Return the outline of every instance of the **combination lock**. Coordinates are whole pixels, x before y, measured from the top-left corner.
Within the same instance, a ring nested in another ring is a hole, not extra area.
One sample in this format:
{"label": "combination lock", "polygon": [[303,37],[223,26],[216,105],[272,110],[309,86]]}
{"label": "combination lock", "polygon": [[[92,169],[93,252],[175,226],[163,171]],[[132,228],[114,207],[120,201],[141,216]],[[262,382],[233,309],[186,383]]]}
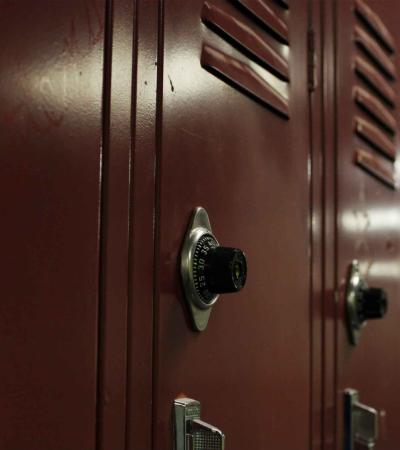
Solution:
{"label": "combination lock", "polygon": [[388,308],[388,298],[387,293],[383,289],[376,287],[369,287],[366,281],[361,275],[358,261],[351,262],[346,291],[346,317],[350,341],[352,345],[357,345],[362,329],[366,326],[366,321],[376,319],[381,319],[386,315]]}
{"label": "combination lock", "polygon": [[194,212],[183,245],[181,257],[181,273],[185,297],[192,316],[194,328],[198,331],[204,330],[207,325],[212,308],[220,294],[237,292],[241,290],[245,284],[247,273],[247,264],[245,255],[240,249],[220,246],[218,241],[212,232],[207,212],[199,206]]}

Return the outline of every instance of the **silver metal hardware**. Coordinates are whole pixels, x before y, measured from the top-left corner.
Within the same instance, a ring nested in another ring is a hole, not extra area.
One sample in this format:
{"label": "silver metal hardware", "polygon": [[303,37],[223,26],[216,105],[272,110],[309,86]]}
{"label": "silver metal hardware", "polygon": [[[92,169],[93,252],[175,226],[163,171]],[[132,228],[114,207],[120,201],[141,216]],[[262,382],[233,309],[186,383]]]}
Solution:
{"label": "silver metal hardware", "polygon": [[196,330],[200,331],[204,330],[207,326],[212,308],[220,295],[213,295],[208,302],[205,302],[195,287],[193,268],[194,253],[198,242],[204,235],[210,235],[218,245],[218,242],[213,235],[208,215],[204,208],[198,206],[195,210],[188,228],[184,242],[181,255],[181,274],[184,292],[192,317],[194,326]]}
{"label": "silver metal hardware", "polygon": [[181,398],[174,401],[174,450],[224,450],[225,436],[219,429],[200,420],[201,406],[199,401],[187,398]]}
{"label": "silver metal hardware", "polygon": [[345,441],[344,450],[368,449],[374,450],[377,438],[378,440],[378,421],[379,415],[377,410],[359,402],[359,396],[358,391],[351,389],[345,389],[345,396],[344,404],[345,410]]}
{"label": "silver metal hardware", "polygon": [[181,274],[184,293],[193,322],[194,330],[201,331],[206,328],[212,308],[221,293],[225,294],[238,292],[244,287],[247,276],[247,262],[245,254],[238,248],[225,247],[221,246],[212,232],[207,212],[202,207],[197,207],[194,211],[186,234],[181,254]]}
{"label": "silver metal hardware", "polygon": [[388,307],[388,296],[384,289],[375,287],[369,287],[367,283],[361,275],[358,261],[352,261],[350,268],[346,291],[346,316],[350,341],[353,345],[357,344],[362,330],[365,326],[367,320],[381,319],[386,315]]}
{"label": "silver metal hardware", "polygon": [[359,292],[363,289],[367,287],[365,282],[360,273],[358,260],[351,263],[346,292],[346,311],[349,335],[350,340],[353,345],[357,344],[363,327],[365,327],[366,323],[360,321],[357,310],[357,303]]}

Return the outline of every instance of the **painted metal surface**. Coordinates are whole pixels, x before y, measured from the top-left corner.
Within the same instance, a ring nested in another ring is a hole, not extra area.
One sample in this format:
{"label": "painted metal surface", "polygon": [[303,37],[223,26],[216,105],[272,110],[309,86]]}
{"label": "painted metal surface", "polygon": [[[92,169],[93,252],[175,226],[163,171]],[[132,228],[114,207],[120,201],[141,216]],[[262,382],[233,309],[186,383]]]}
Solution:
{"label": "painted metal surface", "polygon": [[201,63],[203,67],[225,78],[239,89],[250,95],[287,118],[289,117],[289,108],[288,101],[284,98],[267,82],[263,78],[252,69],[250,65],[222,52],[219,50],[208,45],[204,45],[202,50]]}
{"label": "painted metal surface", "polygon": [[105,5],[103,0],[22,2],[0,1],[1,67],[0,90],[0,135],[1,161],[0,165],[1,243],[0,362],[0,448],[10,450],[32,449],[51,450],[95,449],[98,287],[99,279],[99,216],[102,121],[101,112],[102,102],[104,19]]}
{"label": "painted metal surface", "polygon": [[[248,65],[249,59],[201,23],[202,1],[183,2],[168,0],[164,2],[162,48],[158,65],[160,74],[159,157],[159,208],[156,213],[157,229],[154,365],[153,422],[153,449],[164,450],[171,449],[171,412],[174,399],[183,394],[201,401],[205,414],[226,433],[227,447],[233,450],[248,448],[309,449],[310,382],[309,287],[308,221],[309,207],[308,157],[309,153],[309,123],[305,100],[308,96],[307,71],[307,2],[292,2],[289,10],[277,8],[289,25],[291,46],[288,51],[291,83],[288,87],[289,121],[203,69],[200,63],[201,48],[206,45]],[[183,297],[179,273],[179,255],[190,214],[197,204],[206,207],[215,231],[224,244],[242,248],[248,257],[248,281],[246,287],[232,298],[221,295],[206,330],[201,333],[192,332]],[[257,33],[268,35],[268,30],[257,23]],[[275,41],[277,50],[286,51],[279,42]],[[240,9],[236,14],[247,14]]]}
{"label": "painted metal surface", "polygon": [[[349,44],[355,24],[363,27],[398,67],[397,55],[392,56],[390,49],[396,48],[400,37],[398,25],[398,1],[357,1],[356,5],[367,4],[369,21],[374,23],[368,29],[359,13],[359,6],[353,11],[351,2],[337,2],[337,31],[337,112],[337,262],[338,313],[337,320],[337,440],[336,449],[343,449],[343,391],[349,387],[357,389],[365,402],[380,411],[385,417],[384,430],[375,446],[381,450],[392,450],[398,447],[400,432],[398,425],[400,389],[398,381],[400,373],[400,336],[398,330],[400,278],[399,266],[400,238],[399,193],[354,166],[351,153],[356,148],[363,161],[376,165],[386,162],[390,165],[390,161],[353,133],[354,116],[361,114],[359,106],[351,102],[353,86],[359,84],[387,109],[398,122],[398,83],[386,81],[392,93],[391,98],[395,108],[384,102],[377,92],[351,72],[351,66],[360,49]],[[385,289],[389,297],[389,311],[384,319],[368,323],[364,330],[357,347],[353,348],[349,343],[344,318],[344,300],[343,293],[345,277],[352,259],[359,259],[362,273],[370,284]],[[398,152],[399,144],[398,137],[392,135],[376,121],[376,126],[390,139]],[[383,45],[376,33],[389,45]],[[379,67],[373,68],[378,74]]]}
{"label": "painted metal surface", "polygon": [[360,86],[356,86],[354,90],[354,98],[356,102],[376,120],[378,121],[380,125],[384,126],[391,134],[395,134],[397,126],[396,121],[391,111],[386,108],[376,97]]}
{"label": "painted metal surface", "polygon": [[[393,450],[400,439],[397,425],[400,363],[398,328],[399,193],[394,190],[394,149],[398,149],[398,85],[394,78],[399,35],[395,13],[398,6],[395,0],[343,2],[311,2],[317,53],[311,107],[308,103],[307,30],[307,1],[292,2],[288,10],[281,7],[285,2],[208,0],[116,1],[88,0],[40,4],[24,1],[30,27],[13,2],[0,2],[2,33],[12,45],[1,47],[0,111],[2,160],[0,171],[4,265],[0,313],[1,365],[0,447],[13,450],[40,445],[40,449],[171,449],[171,409],[175,398],[184,394],[201,400],[205,414],[225,431],[229,449],[255,448],[343,449],[343,390],[350,386],[357,389],[365,401],[387,415],[379,449]],[[226,244],[243,247],[249,258],[249,285],[235,298],[222,295],[203,335],[191,331],[179,278],[179,254],[190,213],[199,203],[207,207],[216,232]],[[348,266],[355,257],[361,261],[361,269],[369,282],[387,289],[391,301],[387,318],[367,325],[356,349],[349,345],[344,317],[343,290]],[[260,20],[261,6],[266,4],[269,24]],[[335,13],[337,17],[337,54],[333,40]],[[103,15],[108,16],[106,40]]]}
{"label": "painted metal surface", "polygon": [[395,144],[392,139],[392,136],[390,136],[369,121],[356,115],[355,119],[354,130],[357,134],[360,137],[366,142],[368,143],[378,151],[388,158],[393,161],[396,159],[396,151]]}
{"label": "painted metal surface", "polygon": [[239,0],[239,3],[245,8],[273,32],[283,43],[287,44],[289,40],[289,32],[287,24],[280,15],[275,12],[270,3],[265,2],[262,0]]}
{"label": "painted metal surface", "polygon": [[134,112],[132,119],[131,193],[129,218],[130,226],[129,268],[128,339],[127,347],[128,353],[126,415],[126,449],[131,450],[152,449],[153,419],[152,415],[154,404],[152,398],[153,376],[152,366],[153,362],[153,297],[157,287],[154,282],[155,246],[156,162],[156,148],[159,138],[157,127],[157,80],[159,63],[158,56],[158,32],[159,2],[155,0],[137,0],[135,4],[134,34],[133,97]]}
{"label": "painted metal surface", "polygon": [[245,16],[238,17],[234,15],[235,10],[233,6],[221,2],[221,4],[206,1],[203,6],[202,15],[202,20],[212,28],[225,34],[237,44],[254,57],[259,62],[264,65],[280,78],[288,82],[288,64],[285,58],[273,49],[255,29],[251,22]]}
{"label": "painted metal surface", "polygon": [[381,182],[386,185],[390,188],[396,190],[396,179],[391,166],[386,162],[373,153],[369,152],[362,148],[358,148],[355,150],[354,159],[355,163],[361,168]]}
{"label": "painted metal surface", "polygon": [[[392,34],[388,29],[385,23],[379,15],[370,6],[365,0],[355,0],[354,5],[355,7],[355,11],[362,19],[377,35],[381,42],[390,52],[394,52],[396,46],[394,38]],[[393,14],[395,11],[395,4],[390,4],[392,5],[388,5],[391,9]]]}
{"label": "painted metal surface", "polygon": [[373,59],[375,63],[379,65],[380,68],[388,78],[392,79],[396,78],[396,72],[394,64],[391,59],[374,39],[365,31],[357,24],[354,29],[355,31],[354,35],[354,39],[357,44],[367,55]]}
{"label": "painted metal surface", "polygon": [[395,93],[393,89],[385,78],[369,63],[361,56],[357,55],[355,59],[354,67],[356,72],[359,77],[373,88],[389,106],[393,106],[395,97]]}
{"label": "painted metal surface", "polygon": [[325,418],[323,380],[323,369],[325,350],[322,339],[322,331],[325,324],[324,316],[326,307],[330,303],[324,300],[325,288],[324,271],[322,262],[324,255],[323,245],[324,241],[323,231],[324,217],[324,197],[325,191],[322,187],[324,164],[322,158],[325,143],[323,130],[325,131],[323,103],[323,59],[320,57],[324,49],[322,40],[324,4],[317,0],[311,3],[311,9],[310,22],[313,26],[313,33],[308,37],[313,40],[314,58],[314,67],[309,72],[312,76],[313,82],[309,84],[313,89],[310,95],[310,183],[310,268],[310,326],[311,348],[310,373],[311,383],[310,400],[311,404],[310,429],[311,442],[310,449],[314,450],[321,449],[324,437],[323,432]]}
{"label": "painted metal surface", "polygon": [[97,450],[124,450],[126,430],[127,366],[128,332],[127,324],[129,274],[128,265],[131,240],[129,225],[131,186],[132,111],[134,96],[132,86],[133,62],[135,3],[129,0],[107,1],[105,38],[103,96],[102,189],[101,242],[100,294],[99,317],[99,344],[97,422]]}

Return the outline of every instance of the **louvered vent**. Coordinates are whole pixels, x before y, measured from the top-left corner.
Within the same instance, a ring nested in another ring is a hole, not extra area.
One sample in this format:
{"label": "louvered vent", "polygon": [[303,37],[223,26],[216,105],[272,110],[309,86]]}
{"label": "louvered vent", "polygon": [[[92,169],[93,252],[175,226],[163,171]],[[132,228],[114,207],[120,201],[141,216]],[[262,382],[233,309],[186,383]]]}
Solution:
{"label": "louvered vent", "polygon": [[201,62],[203,67],[243,93],[258,101],[283,117],[289,118],[288,91],[289,76],[288,57],[289,34],[287,20],[289,12],[287,2],[282,0],[269,1],[263,0],[206,0],[203,5],[202,18],[205,25],[223,39],[220,45],[205,42],[202,49]]}
{"label": "louvered vent", "polygon": [[393,61],[395,50],[394,40],[379,16],[370,8],[364,0],[354,0],[354,11],[356,18],[354,29],[354,39],[355,51],[354,68],[356,75],[356,84],[353,91],[355,103],[359,111],[356,115],[354,122],[354,133],[359,139],[355,154],[355,164],[390,188],[396,189],[395,163],[396,159],[396,152],[395,139],[398,131],[394,112],[396,105],[395,85],[396,81],[396,69]]}

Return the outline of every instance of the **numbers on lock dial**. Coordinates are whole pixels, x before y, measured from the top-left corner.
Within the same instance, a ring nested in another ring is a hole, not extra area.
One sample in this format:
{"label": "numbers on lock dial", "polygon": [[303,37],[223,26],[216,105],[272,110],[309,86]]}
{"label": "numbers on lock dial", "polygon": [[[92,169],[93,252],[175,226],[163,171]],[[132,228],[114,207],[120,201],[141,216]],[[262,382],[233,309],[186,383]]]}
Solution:
{"label": "numbers on lock dial", "polygon": [[193,263],[193,269],[192,267],[194,285],[197,293],[201,298],[204,302],[208,303],[215,297],[214,293],[210,292],[207,286],[205,273],[207,257],[212,249],[216,248],[218,244],[214,237],[210,234],[204,234],[199,240],[197,244],[194,252]]}

